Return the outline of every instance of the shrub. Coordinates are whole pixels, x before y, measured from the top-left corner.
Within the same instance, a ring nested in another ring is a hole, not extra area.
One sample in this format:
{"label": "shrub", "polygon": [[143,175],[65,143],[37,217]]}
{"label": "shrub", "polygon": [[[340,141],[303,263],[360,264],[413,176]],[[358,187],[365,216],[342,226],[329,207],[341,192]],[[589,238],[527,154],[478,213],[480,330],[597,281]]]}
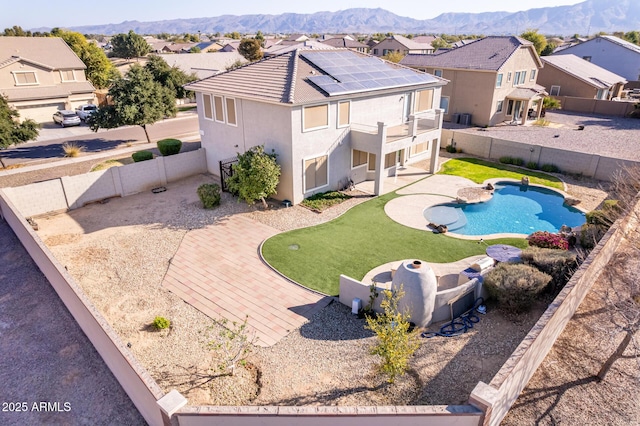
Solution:
{"label": "shrub", "polygon": [[577,256],[575,253],[565,250],[550,249],[534,247],[531,247],[523,251],[521,258],[524,263],[534,266],[540,271],[546,273],[552,277],[551,283],[555,290],[561,289],[569,279],[572,273],[578,265]]}
{"label": "shrub", "polygon": [[149,151],[145,150],[143,151],[139,151],[132,154],[133,161],[135,162],[139,162],[153,159],[153,153]]}
{"label": "shrub", "polygon": [[513,157],[508,156],[504,156],[499,158],[499,162],[505,164],[513,164],[513,160],[514,161]]}
{"label": "shrub", "polygon": [[531,265],[502,263],[490,271],[485,277],[484,284],[490,296],[496,299],[500,308],[506,312],[515,313],[525,312],[529,310],[538,296],[552,279],[550,276],[538,270]]}
{"label": "shrub", "polygon": [[64,150],[65,157],[76,157],[80,155],[84,150],[84,147],[79,145],[72,142],[65,142],[62,146],[63,152]]}
{"label": "shrub", "polygon": [[586,223],[599,226],[608,227],[611,225],[612,221],[607,211],[601,210],[592,210],[594,211],[587,212],[585,216],[586,218]]}
{"label": "shrub", "polygon": [[197,188],[197,193],[205,209],[210,209],[215,207],[219,205],[221,200],[220,186],[216,184],[202,184]]}
{"label": "shrub", "polygon": [[524,164],[524,160],[520,158],[513,158],[513,160],[512,164],[519,166],[522,166]]}
{"label": "shrub", "polygon": [[164,139],[157,142],[158,149],[162,156],[168,156],[177,154],[181,151],[182,143],[179,139]]}
{"label": "shrub", "polygon": [[300,204],[305,207],[317,212],[321,212],[325,210],[334,205],[339,204],[351,198],[351,196],[339,191],[331,191],[317,194],[303,200]]}
{"label": "shrub", "polygon": [[601,226],[596,225],[592,224],[586,224],[581,227],[580,242],[581,246],[585,249],[589,250],[593,249],[600,239],[605,235],[606,229]]}
{"label": "shrub", "polygon": [[540,169],[545,172],[554,173],[559,173],[560,171],[560,169],[556,166],[553,164],[543,164]]}
{"label": "shrub", "polygon": [[538,169],[538,164],[536,162],[530,161],[526,163],[526,168],[534,170]]}
{"label": "shrub", "polygon": [[170,321],[167,319],[161,316],[156,316],[152,324],[155,329],[160,330],[165,329],[170,327]]}
{"label": "shrub", "polygon": [[371,354],[380,356],[382,360],[378,368],[386,375],[389,383],[393,383],[396,377],[404,374],[408,368],[408,360],[420,346],[417,330],[410,331],[410,312],[400,312],[398,308],[398,302],[405,295],[402,286],[394,291],[383,290],[384,298],[381,305],[383,312],[374,317],[366,315],[367,327],[377,335],[377,344],[371,349]]}
{"label": "shrub", "polygon": [[555,249],[568,250],[568,242],[563,236],[545,231],[537,231],[527,237],[529,246],[533,246],[543,248]]}
{"label": "shrub", "polygon": [[[253,350],[254,346],[258,339],[253,332],[250,334],[247,328],[248,317],[247,315],[242,323],[234,321],[231,324],[225,319],[216,323],[220,326],[220,331],[217,338],[207,343],[208,347],[216,351],[222,359],[218,367],[221,372],[231,374],[229,375],[234,376],[238,365],[246,365],[246,359]],[[215,325],[210,328],[215,328]]]}
{"label": "shrub", "polygon": [[233,167],[233,174],[227,181],[229,190],[236,191],[241,199],[245,200],[248,204],[252,204],[257,200],[261,200],[264,208],[268,208],[266,198],[276,193],[276,189],[279,182],[281,172],[281,168],[276,161],[277,154],[272,149],[272,153],[266,153],[263,146],[255,146],[243,153],[238,155],[238,161]]}
{"label": "shrub", "polygon": [[447,145],[445,148],[447,152],[451,153],[455,153],[457,152],[456,148],[452,145]]}

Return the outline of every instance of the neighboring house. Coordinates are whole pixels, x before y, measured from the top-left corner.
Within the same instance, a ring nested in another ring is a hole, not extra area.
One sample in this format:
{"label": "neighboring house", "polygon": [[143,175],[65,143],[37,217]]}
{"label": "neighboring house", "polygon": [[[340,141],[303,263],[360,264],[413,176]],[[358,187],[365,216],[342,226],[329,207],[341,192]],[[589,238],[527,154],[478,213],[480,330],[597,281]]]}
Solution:
{"label": "neighboring house", "polygon": [[188,43],[171,43],[165,46],[162,50],[163,53],[189,53],[191,48],[197,45],[199,43],[190,42]]}
{"label": "neighboring house", "polygon": [[547,94],[542,86],[536,84],[537,74],[543,65],[531,42],[514,36],[489,36],[436,55],[407,55],[400,63],[435,75],[451,82],[443,88],[441,108],[445,110],[445,120],[457,121],[461,114],[470,114],[469,123],[461,121],[469,115],[463,115],[460,122],[482,126],[490,126],[506,121],[525,123],[531,111],[534,118],[539,117],[542,107],[541,99]]}
{"label": "neighboring house", "polygon": [[21,119],[30,118],[40,123],[50,121],[54,112],[65,109],[72,110],[80,105],[94,102],[94,87],[86,78],[85,72],[86,66],[61,38],[53,37],[0,37],[0,93],[8,97],[9,104],[19,111]]}
{"label": "neighboring house", "polygon": [[636,81],[640,80],[640,46],[634,44],[614,36],[603,35],[557,51],[551,56],[572,54],[588,61],[622,77],[629,81]]}
{"label": "neighboring house", "polygon": [[321,41],[321,43],[330,46],[337,48],[347,48],[363,53],[368,53],[369,49],[369,46],[356,40],[348,36],[343,37],[329,38]]}
{"label": "neighboring house", "polygon": [[298,42],[293,44],[286,42],[276,45],[275,45],[268,49],[263,50],[264,57],[276,56],[282,54],[301,49],[302,50],[331,50],[336,48],[321,42],[312,40],[302,42]]}
{"label": "neighboring house", "polygon": [[240,44],[240,41],[231,41],[223,46],[219,51],[220,52],[237,52],[238,49]]}
{"label": "neighboring house", "polygon": [[177,67],[188,74],[195,74],[199,80],[224,72],[230,66],[237,62],[246,63],[247,61],[243,56],[236,52],[213,52],[211,53],[195,53],[186,55],[164,54],[157,55],[164,59],[168,65]]}
{"label": "neighboring house", "polygon": [[195,47],[199,48],[201,53],[216,52],[223,48],[223,45],[219,44],[220,43],[209,41],[205,41],[207,42],[201,42],[195,45]]}
{"label": "neighboring house", "polygon": [[405,55],[410,54],[431,54],[434,50],[430,43],[420,43],[400,35],[393,35],[381,41],[371,48],[371,53],[375,56],[381,57],[393,52],[399,52]]}
{"label": "neighboring house", "polygon": [[149,43],[150,49],[150,53],[158,53],[170,51],[171,50],[167,48],[173,43],[164,40],[160,40],[160,41]]}
{"label": "neighboring house", "polygon": [[290,35],[284,39],[284,41],[289,42],[302,42],[306,41],[310,39],[307,35],[303,34],[292,34]]}
{"label": "neighboring house", "polygon": [[621,96],[622,89],[627,82],[624,77],[620,76],[574,55],[555,55],[540,57],[545,66],[540,70],[537,81],[540,85],[544,86],[551,96],[565,96],[594,99],[607,100]]}
{"label": "neighboring house", "polygon": [[184,86],[196,93],[202,147],[206,150],[208,169],[215,174],[220,173],[219,162],[258,145],[264,145],[267,153],[274,149],[282,169],[277,198],[289,200],[296,204],[313,194],[343,187],[349,178],[356,182],[374,180],[376,194],[382,193],[384,177],[394,174],[397,166],[429,158],[431,171],[437,170],[442,120],[439,109],[441,88],[447,82],[434,76],[345,49],[319,51],[300,49],[269,58]]}

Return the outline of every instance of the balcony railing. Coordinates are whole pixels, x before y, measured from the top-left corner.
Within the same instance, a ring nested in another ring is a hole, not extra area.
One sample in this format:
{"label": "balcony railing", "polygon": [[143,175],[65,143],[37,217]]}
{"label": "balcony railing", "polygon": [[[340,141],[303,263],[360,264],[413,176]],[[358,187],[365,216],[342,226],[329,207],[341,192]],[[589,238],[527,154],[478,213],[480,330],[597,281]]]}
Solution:
{"label": "balcony railing", "polygon": [[387,134],[386,143],[394,142],[401,139],[418,135],[437,129],[440,124],[440,111],[436,111],[434,112],[428,112],[413,116],[408,122],[400,125],[388,127],[387,130]]}

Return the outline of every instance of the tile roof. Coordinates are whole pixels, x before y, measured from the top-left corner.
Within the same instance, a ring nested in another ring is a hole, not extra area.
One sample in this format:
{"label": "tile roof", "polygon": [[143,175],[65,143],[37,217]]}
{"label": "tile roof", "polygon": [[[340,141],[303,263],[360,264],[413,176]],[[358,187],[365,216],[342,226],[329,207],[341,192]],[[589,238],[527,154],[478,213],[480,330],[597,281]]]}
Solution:
{"label": "tile roof", "polygon": [[[306,50],[297,49],[280,55],[270,57],[212,77],[185,85],[188,90],[203,92],[211,92],[268,102],[291,104],[302,104],[326,100],[329,96],[310,81],[309,76],[329,75],[309,60],[301,56]],[[371,56],[346,49],[333,49],[325,51],[330,52],[342,51],[347,52],[357,57],[376,58]],[[446,84],[446,80],[436,79],[436,83],[421,83],[417,86],[427,87],[440,86]],[[391,89],[362,90],[358,93],[388,92],[402,90],[403,87]],[[390,69],[407,68],[399,65],[377,59],[388,65]],[[406,87],[415,87],[417,85],[407,84]],[[322,49],[315,52],[322,53]]]}
{"label": "tile roof", "polygon": [[86,81],[84,82],[66,83],[53,86],[43,86],[25,87],[6,89],[2,89],[3,94],[7,96],[10,101],[36,100],[41,99],[66,98],[71,95],[76,94],[89,94],[93,93],[95,89],[90,82]]}
{"label": "tile roof", "polygon": [[545,65],[552,66],[563,71],[568,74],[573,76],[597,88],[608,88],[617,83],[622,83],[626,84],[627,80],[623,77],[598,66],[575,55],[571,54],[547,56],[541,58]]}
{"label": "tile roof", "polygon": [[299,49],[303,50],[316,49],[321,50],[325,50],[336,49],[331,46],[318,41],[312,40],[308,40],[303,42],[296,42],[292,44],[285,42],[275,45],[269,48],[264,50],[265,56],[273,56],[290,52]]}
{"label": "tile roof", "polygon": [[334,47],[359,48],[368,48],[368,45],[361,43],[357,41],[346,38],[329,38],[320,42],[326,45]]}
{"label": "tile roof", "polygon": [[611,42],[619,45],[633,51],[637,53],[640,53],[640,46],[630,42],[611,35],[604,35],[600,36],[597,37],[599,37],[607,40]]}
{"label": "tile roof", "polygon": [[48,68],[53,69],[86,69],[85,65],[70,48],[62,38],[54,37],[0,37],[0,63],[4,63],[13,57],[19,57],[30,62],[43,65]]}
{"label": "tile roof", "polygon": [[212,53],[167,54],[162,54],[156,55],[163,58],[169,66],[176,66],[188,74],[195,73],[198,78],[205,78],[225,71],[227,67],[233,65],[237,60],[243,63],[247,62],[245,58],[237,52],[214,52]]}
{"label": "tile roof", "polygon": [[428,43],[424,43],[418,42],[403,36],[394,33],[391,37],[406,47],[411,50],[419,50],[430,49],[433,47]]}
{"label": "tile roof", "polygon": [[489,36],[464,45],[454,49],[448,50],[438,54],[409,54],[402,59],[400,63],[407,66],[418,67],[434,67],[481,70],[492,71],[498,71],[509,59],[515,52],[523,46],[533,46],[531,42],[514,36]]}
{"label": "tile roof", "polygon": [[521,87],[515,88],[509,93],[507,97],[513,99],[523,99],[527,100],[532,99],[540,95],[547,96],[548,94],[543,86],[537,84],[532,87]]}

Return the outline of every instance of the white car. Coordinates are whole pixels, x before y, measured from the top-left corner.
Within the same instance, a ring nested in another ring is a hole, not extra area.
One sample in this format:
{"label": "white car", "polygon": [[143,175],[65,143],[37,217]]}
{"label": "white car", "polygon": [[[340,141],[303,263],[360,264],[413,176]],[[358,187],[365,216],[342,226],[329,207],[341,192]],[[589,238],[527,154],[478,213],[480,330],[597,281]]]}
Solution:
{"label": "white car", "polygon": [[76,112],[80,119],[84,121],[92,114],[98,110],[97,106],[92,104],[86,104],[80,106],[76,108]]}

